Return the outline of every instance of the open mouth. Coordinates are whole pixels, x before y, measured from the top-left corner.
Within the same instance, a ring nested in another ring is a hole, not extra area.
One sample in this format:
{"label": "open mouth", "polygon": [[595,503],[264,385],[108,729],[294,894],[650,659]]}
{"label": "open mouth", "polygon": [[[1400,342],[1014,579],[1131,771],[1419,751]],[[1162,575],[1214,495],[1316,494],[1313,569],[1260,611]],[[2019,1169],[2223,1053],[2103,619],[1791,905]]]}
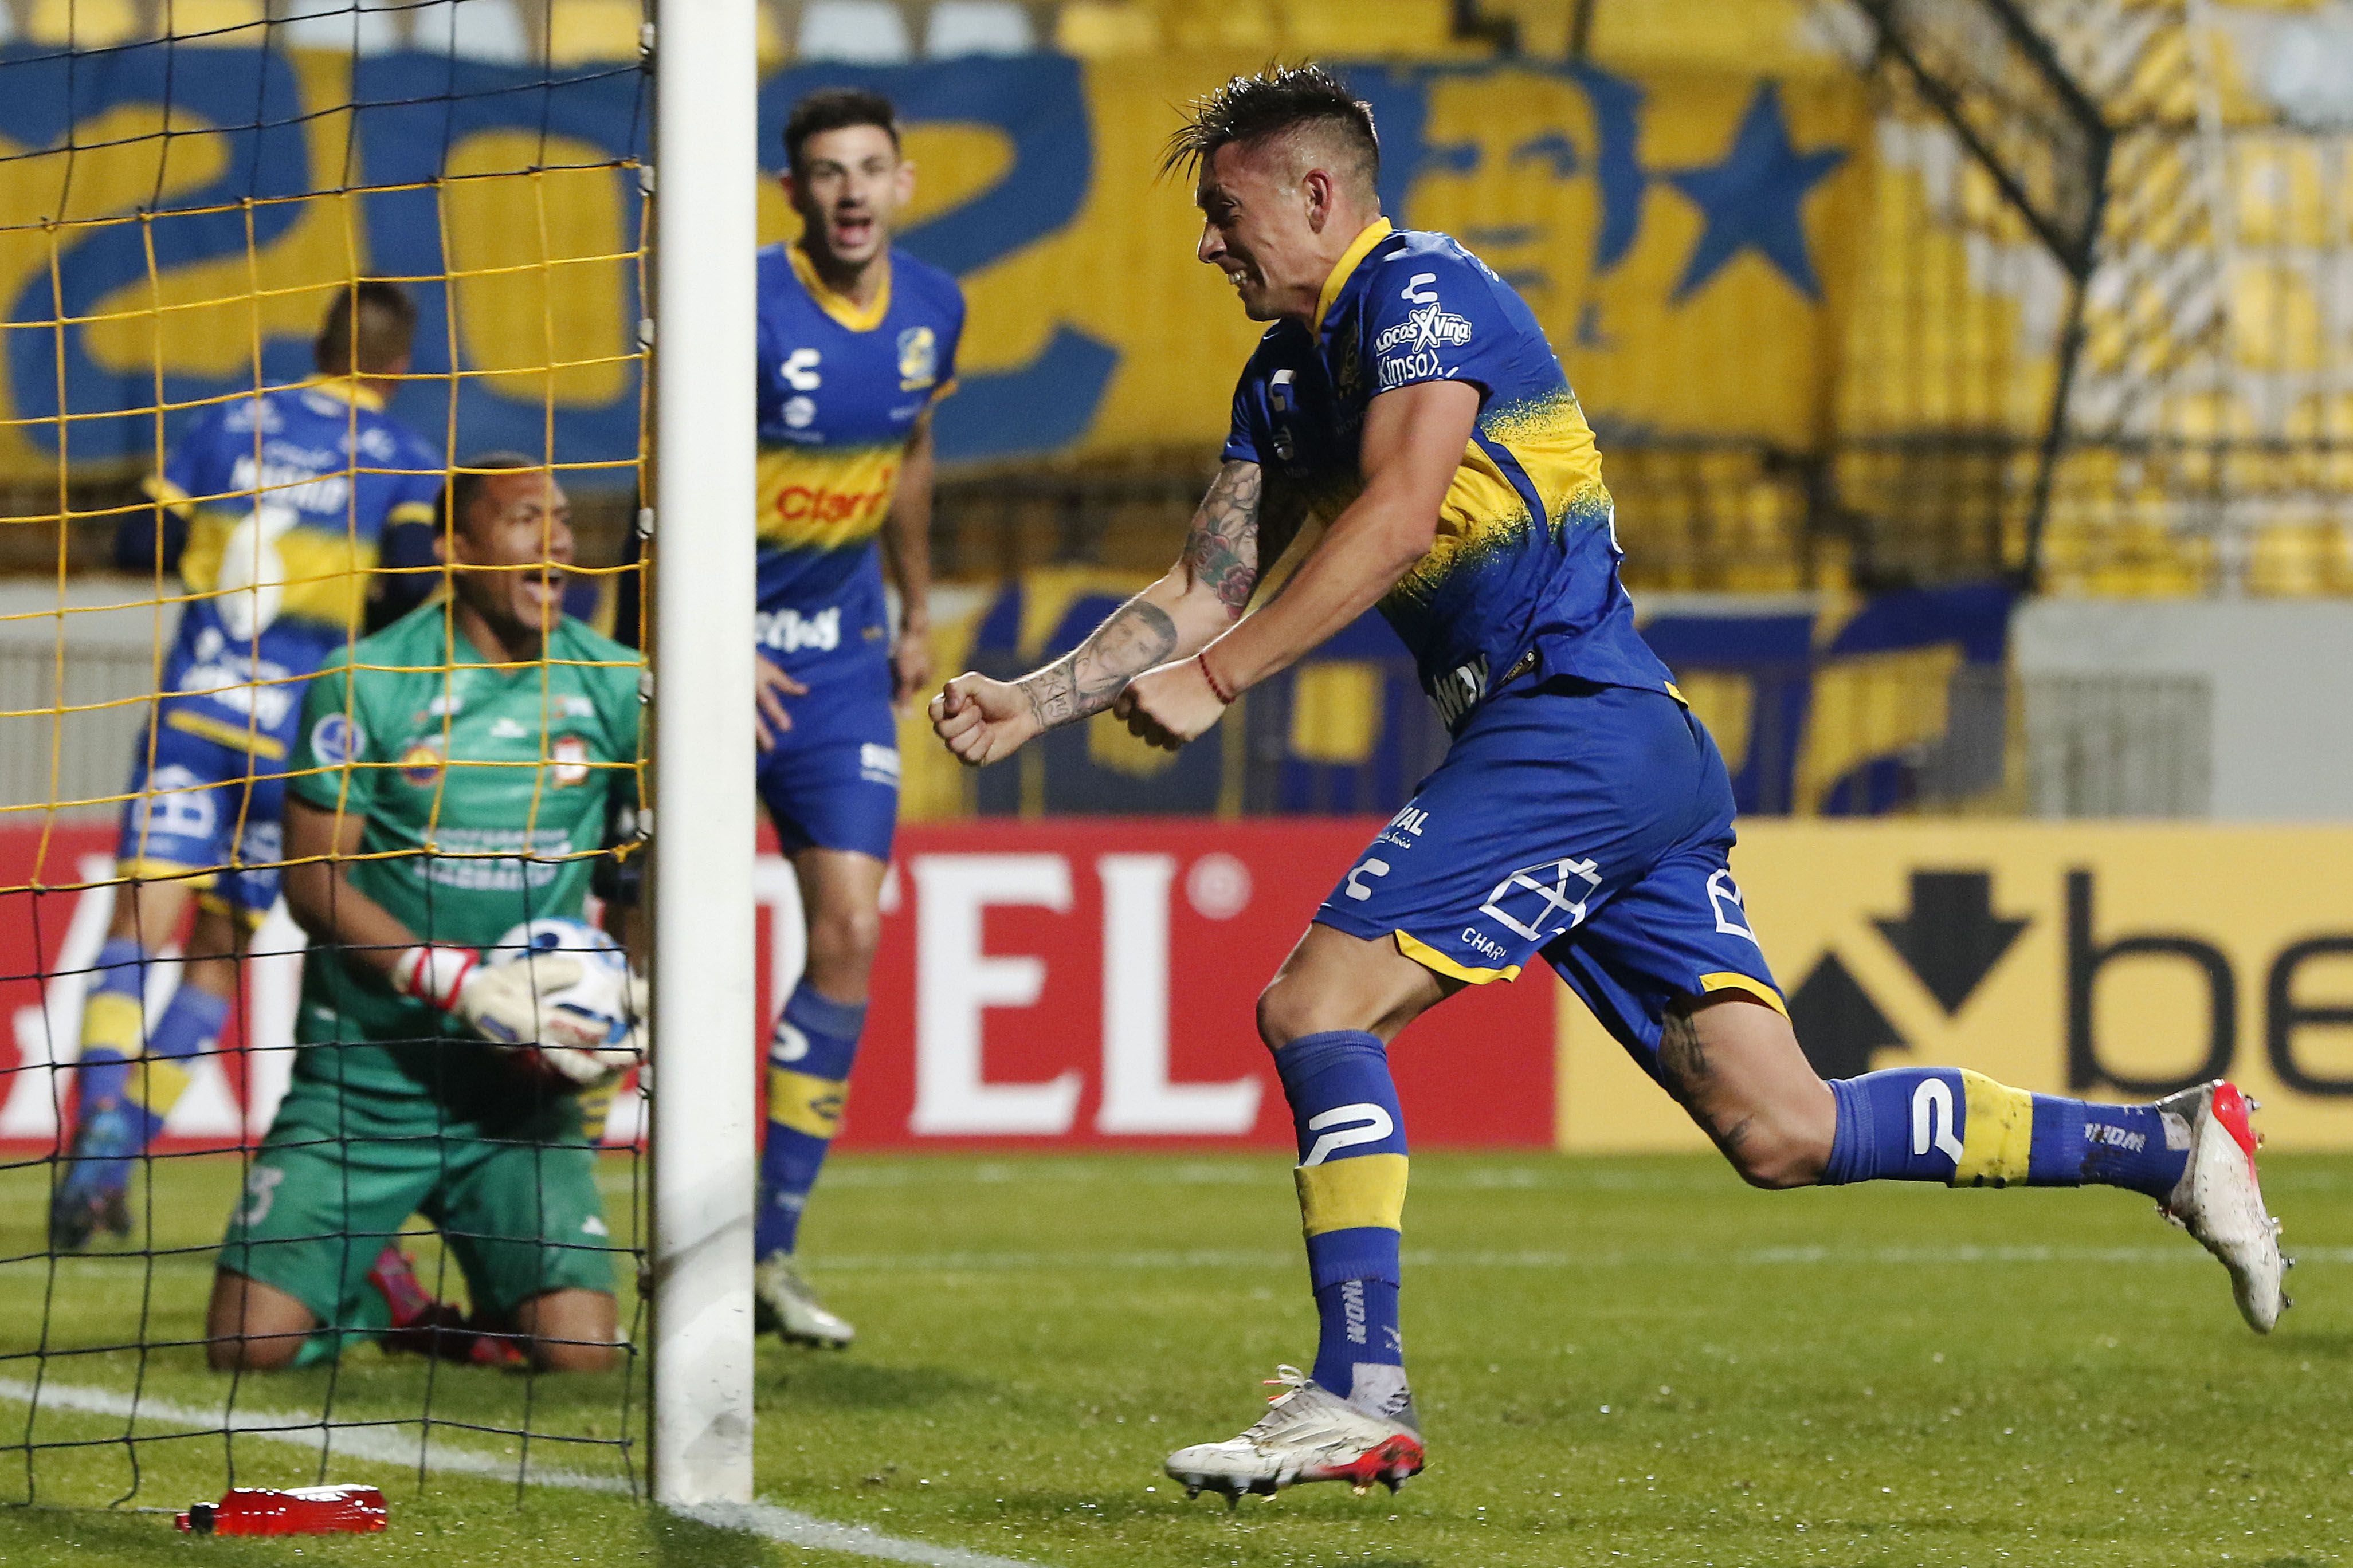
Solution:
{"label": "open mouth", "polygon": [[522,578],[518,586],[518,596],[521,605],[527,611],[543,617],[561,608],[565,584],[565,574],[560,571],[550,571],[540,574]]}
{"label": "open mouth", "polygon": [[867,245],[873,237],[874,223],[871,215],[836,215],[831,221],[831,237],[837,250],[855,250]]}

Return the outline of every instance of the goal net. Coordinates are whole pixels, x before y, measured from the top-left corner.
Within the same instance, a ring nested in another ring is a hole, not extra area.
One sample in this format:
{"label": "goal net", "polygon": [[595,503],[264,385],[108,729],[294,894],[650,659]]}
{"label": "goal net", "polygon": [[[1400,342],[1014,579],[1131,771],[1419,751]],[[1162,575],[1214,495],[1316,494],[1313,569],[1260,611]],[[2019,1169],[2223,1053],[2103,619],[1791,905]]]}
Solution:
{"label": "goal net", "polygon": [[186,1504],[223,1487],[460,1476],[637,1490],[645,1478],[645,1104],[628,1058],[645,1023],[622,950],[642,950],[638,816],[649,745],[633,550],[648,469],[650,33],[638,0],[29,0],[0,62],[0,1447],[16,1502]]}

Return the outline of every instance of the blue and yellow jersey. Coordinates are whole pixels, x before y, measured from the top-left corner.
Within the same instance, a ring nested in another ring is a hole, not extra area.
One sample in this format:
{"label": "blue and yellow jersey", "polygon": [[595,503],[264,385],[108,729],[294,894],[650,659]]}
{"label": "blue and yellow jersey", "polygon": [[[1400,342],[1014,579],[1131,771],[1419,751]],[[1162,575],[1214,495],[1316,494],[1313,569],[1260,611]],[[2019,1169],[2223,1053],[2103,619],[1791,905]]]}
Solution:
{"label": "blue and yellow jersey", "polygon": [[905,452],[923,413],[953,388],[956,352],[965,317],[964,296],[952,276],[893,249],[882,289],[870,307],[860,307],[827,288],[797,245],[775,245],[758,256],[758,595],[762,642],[780,659],[806,651],[826,653],[848,643],[887,641],[875,537],[893,504]]}
{"label": "blue and yellow jersey", "polygon": [[1560,363],[1526,304],[1493,272],[1446,234],[1397,230],[1382,219],[1358,236],[1325,281],[1314,331],[1286,320],[1267,332],[1240,378],[1225,458],[1260,463],[1272,486],[1293,488],[1315,519],[1329,523],[1361,492],[1360,443],[1367,404],[1379,394],[1426,381],[1463,380],[1482,392],[1481,416],[1442,504],[1433,547],[1382,602],[1381,611],[1416,658],[1423,681],[1451,721],[1505,678],[1534,670],[1609,685],[1671,690],[1667,670],[1635,633],[1631,605],[1619,579],[1613,510],[1593,437]]}

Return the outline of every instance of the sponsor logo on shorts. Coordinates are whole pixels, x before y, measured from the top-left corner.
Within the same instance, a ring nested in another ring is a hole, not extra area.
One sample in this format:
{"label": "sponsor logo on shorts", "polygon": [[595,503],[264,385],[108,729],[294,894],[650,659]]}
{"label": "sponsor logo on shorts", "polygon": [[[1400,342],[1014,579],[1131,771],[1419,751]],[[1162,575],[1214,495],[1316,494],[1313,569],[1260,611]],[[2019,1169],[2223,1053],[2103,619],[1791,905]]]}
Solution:
{"label": "sponsor logo on shorts", "polygon": [[1516,870],[1499,882],[1480,911],[1530,942],[1543,943],[1584,921],[1590,894],[1600,886],[1596,861],[1566,857]]}
{"label": "sponsor logo on shorts", "polygon": [[901,759],[896,748],[870,743],[861,743],[860,750],[860,775],[865,781],[886,784],[896,789],[901,780]]}
{"label": "sponsor logo on shorts", "polygon": [[755,615],[755,638],[759,645],[786,655],[805,649],[830,652],[840,647],[840,607],[831,606],[807,616],[789,608],[775,612],[760,612]]}
{"label": "sponsor logo on shorts", "polygon": [[1761,947],[1748,923],[1743,896],[1725,867],[1712,873],[1707,881],[1706,890],[1714,911],[1717,931],[1742,937]]}
{"label": "sponsor logo on shorts", "polygon": [[311,748],[315,757],[323,765],[339,767],[350,764],[357,759],[365,744],[363,729],[347,713],[334,712],[322,717],[311,729]]}
{"label": "sponsor logo on shorts", "polygon": [[1460,939],[1465,945],[1487,957],[1501,963],[1507,958],[1507,951],[1502,943],[1480,931],[1476,927],[1465,927]]}

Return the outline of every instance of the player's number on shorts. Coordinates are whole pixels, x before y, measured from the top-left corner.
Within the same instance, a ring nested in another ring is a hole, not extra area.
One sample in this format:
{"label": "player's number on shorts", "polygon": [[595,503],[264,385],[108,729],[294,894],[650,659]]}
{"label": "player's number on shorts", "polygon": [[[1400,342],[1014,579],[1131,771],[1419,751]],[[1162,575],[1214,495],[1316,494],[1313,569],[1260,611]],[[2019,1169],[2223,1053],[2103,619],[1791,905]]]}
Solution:
{"label": "player's number on shorts", "polygon": [[246,1184],[246,1197],[237,1216],[237,1223],[244,1226],[258,1226],[265,1220],[274,1203],[275,1194],[286,1173],[281,1168],[256,1167],[248,1173]]}
{"label": "player's number on shorts", "polygon": [[1914,1094],[1912,1108],[1913,1153],[1925,1156],[1932,1148],[1952,1159],[1957,1167],[1964,1154],[1964,1145],[1955,1134],[1955,1113],[1951,1088],[1940,1079],[1928,1079],[1920,1083]]}

